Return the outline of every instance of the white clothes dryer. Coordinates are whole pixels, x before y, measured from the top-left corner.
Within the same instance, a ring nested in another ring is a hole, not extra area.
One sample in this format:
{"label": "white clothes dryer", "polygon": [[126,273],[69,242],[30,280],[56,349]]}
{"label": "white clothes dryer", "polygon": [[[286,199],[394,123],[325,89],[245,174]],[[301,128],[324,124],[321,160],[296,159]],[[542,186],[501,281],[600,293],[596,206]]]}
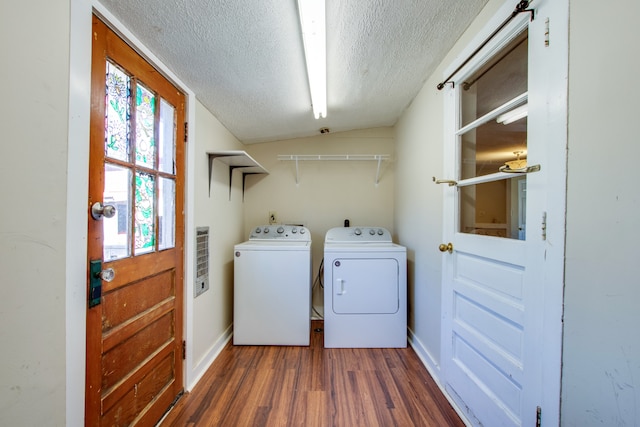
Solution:
{"label": "white clothes dryer", "polygon": [[310,341],[311,295],[311,238],[309,230],[305,227],[286,225],[265,225],[254,228],[250,233],[249,240],[234,246],[234,323],[233,344],[238,345],[279,345],[308,346]]}
{"label": "white clothes dryer", "polygon": [[406,278],[406,248],[393,243],[389,231],[380,227],[337,227],[329,230],[325,236],[324,257],[324,344],[325,348],[403,348],[407,346],[407,301]]}

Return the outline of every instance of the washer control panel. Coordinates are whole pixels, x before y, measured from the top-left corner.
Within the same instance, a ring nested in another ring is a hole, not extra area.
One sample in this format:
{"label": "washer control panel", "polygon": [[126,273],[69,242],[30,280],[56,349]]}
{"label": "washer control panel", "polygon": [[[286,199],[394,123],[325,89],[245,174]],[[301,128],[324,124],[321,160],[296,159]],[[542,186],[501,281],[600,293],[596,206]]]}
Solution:
{"label": "washer control panel", "polygon": [[261,225],[253,228],[249,236],[249,240],[274,240],[297,241],[310,241],[311,237],[309,230],[305,226],[289,225]]}
{"label": "washer control panel", "polygon": [[387,229],[380,227],[363,226],[361,227],[338,227],[329,229],[325,237],[325,242],[329,243],[374,242],[392,242],[392,238],[390,233]]}

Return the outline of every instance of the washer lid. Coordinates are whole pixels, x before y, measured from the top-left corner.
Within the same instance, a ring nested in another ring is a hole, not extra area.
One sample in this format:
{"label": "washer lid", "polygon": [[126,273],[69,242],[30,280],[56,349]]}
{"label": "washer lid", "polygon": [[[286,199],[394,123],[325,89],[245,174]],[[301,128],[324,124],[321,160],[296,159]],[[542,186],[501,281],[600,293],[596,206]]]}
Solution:
{"label": "washer lid", "polygon": [[338,227],[329,229],[325,237],[325,243],[370,243],[374,242],[381,243],[392,243],[391,233],[383,227],[361,226],[363,227]]}

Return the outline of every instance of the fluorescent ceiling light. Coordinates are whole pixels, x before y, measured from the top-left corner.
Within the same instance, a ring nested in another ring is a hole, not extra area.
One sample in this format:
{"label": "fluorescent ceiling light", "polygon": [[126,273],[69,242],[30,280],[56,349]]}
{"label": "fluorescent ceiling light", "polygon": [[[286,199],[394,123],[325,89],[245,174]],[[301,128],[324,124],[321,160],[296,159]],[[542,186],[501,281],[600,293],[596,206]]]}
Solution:
{"label": "fluorescent ceiling light", "polygon": [[326,60],[325,0],[298,0],[298,6],[302,31],[307,70],[314,115],[316,119],[327,117]]}
{"label": "fluorescent ceiling light", "polygon": [[502,114],[497,117],[496,121],[505,125],[507,125],[525,117],[528,115],[528,104],[524,104],[514,109]]}

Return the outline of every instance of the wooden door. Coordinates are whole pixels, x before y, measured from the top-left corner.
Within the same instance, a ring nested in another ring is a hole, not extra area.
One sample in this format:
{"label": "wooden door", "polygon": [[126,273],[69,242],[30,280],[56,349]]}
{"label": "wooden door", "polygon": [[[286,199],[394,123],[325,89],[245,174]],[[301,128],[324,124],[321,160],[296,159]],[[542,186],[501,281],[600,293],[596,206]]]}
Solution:
{"label": "wooden door", "polygon": [[[92,41],[92,88],[88,209],[97,208],[89,215],[88,234],[88,278],[89,298],[87,314],[86,424],[94,426],[154,425],[183,390],[183,339],[184,145],[184,95],[94,15]],[[105,214],[100,218],[100,204]],[[103,271],[103,278],[95,279]]]}

